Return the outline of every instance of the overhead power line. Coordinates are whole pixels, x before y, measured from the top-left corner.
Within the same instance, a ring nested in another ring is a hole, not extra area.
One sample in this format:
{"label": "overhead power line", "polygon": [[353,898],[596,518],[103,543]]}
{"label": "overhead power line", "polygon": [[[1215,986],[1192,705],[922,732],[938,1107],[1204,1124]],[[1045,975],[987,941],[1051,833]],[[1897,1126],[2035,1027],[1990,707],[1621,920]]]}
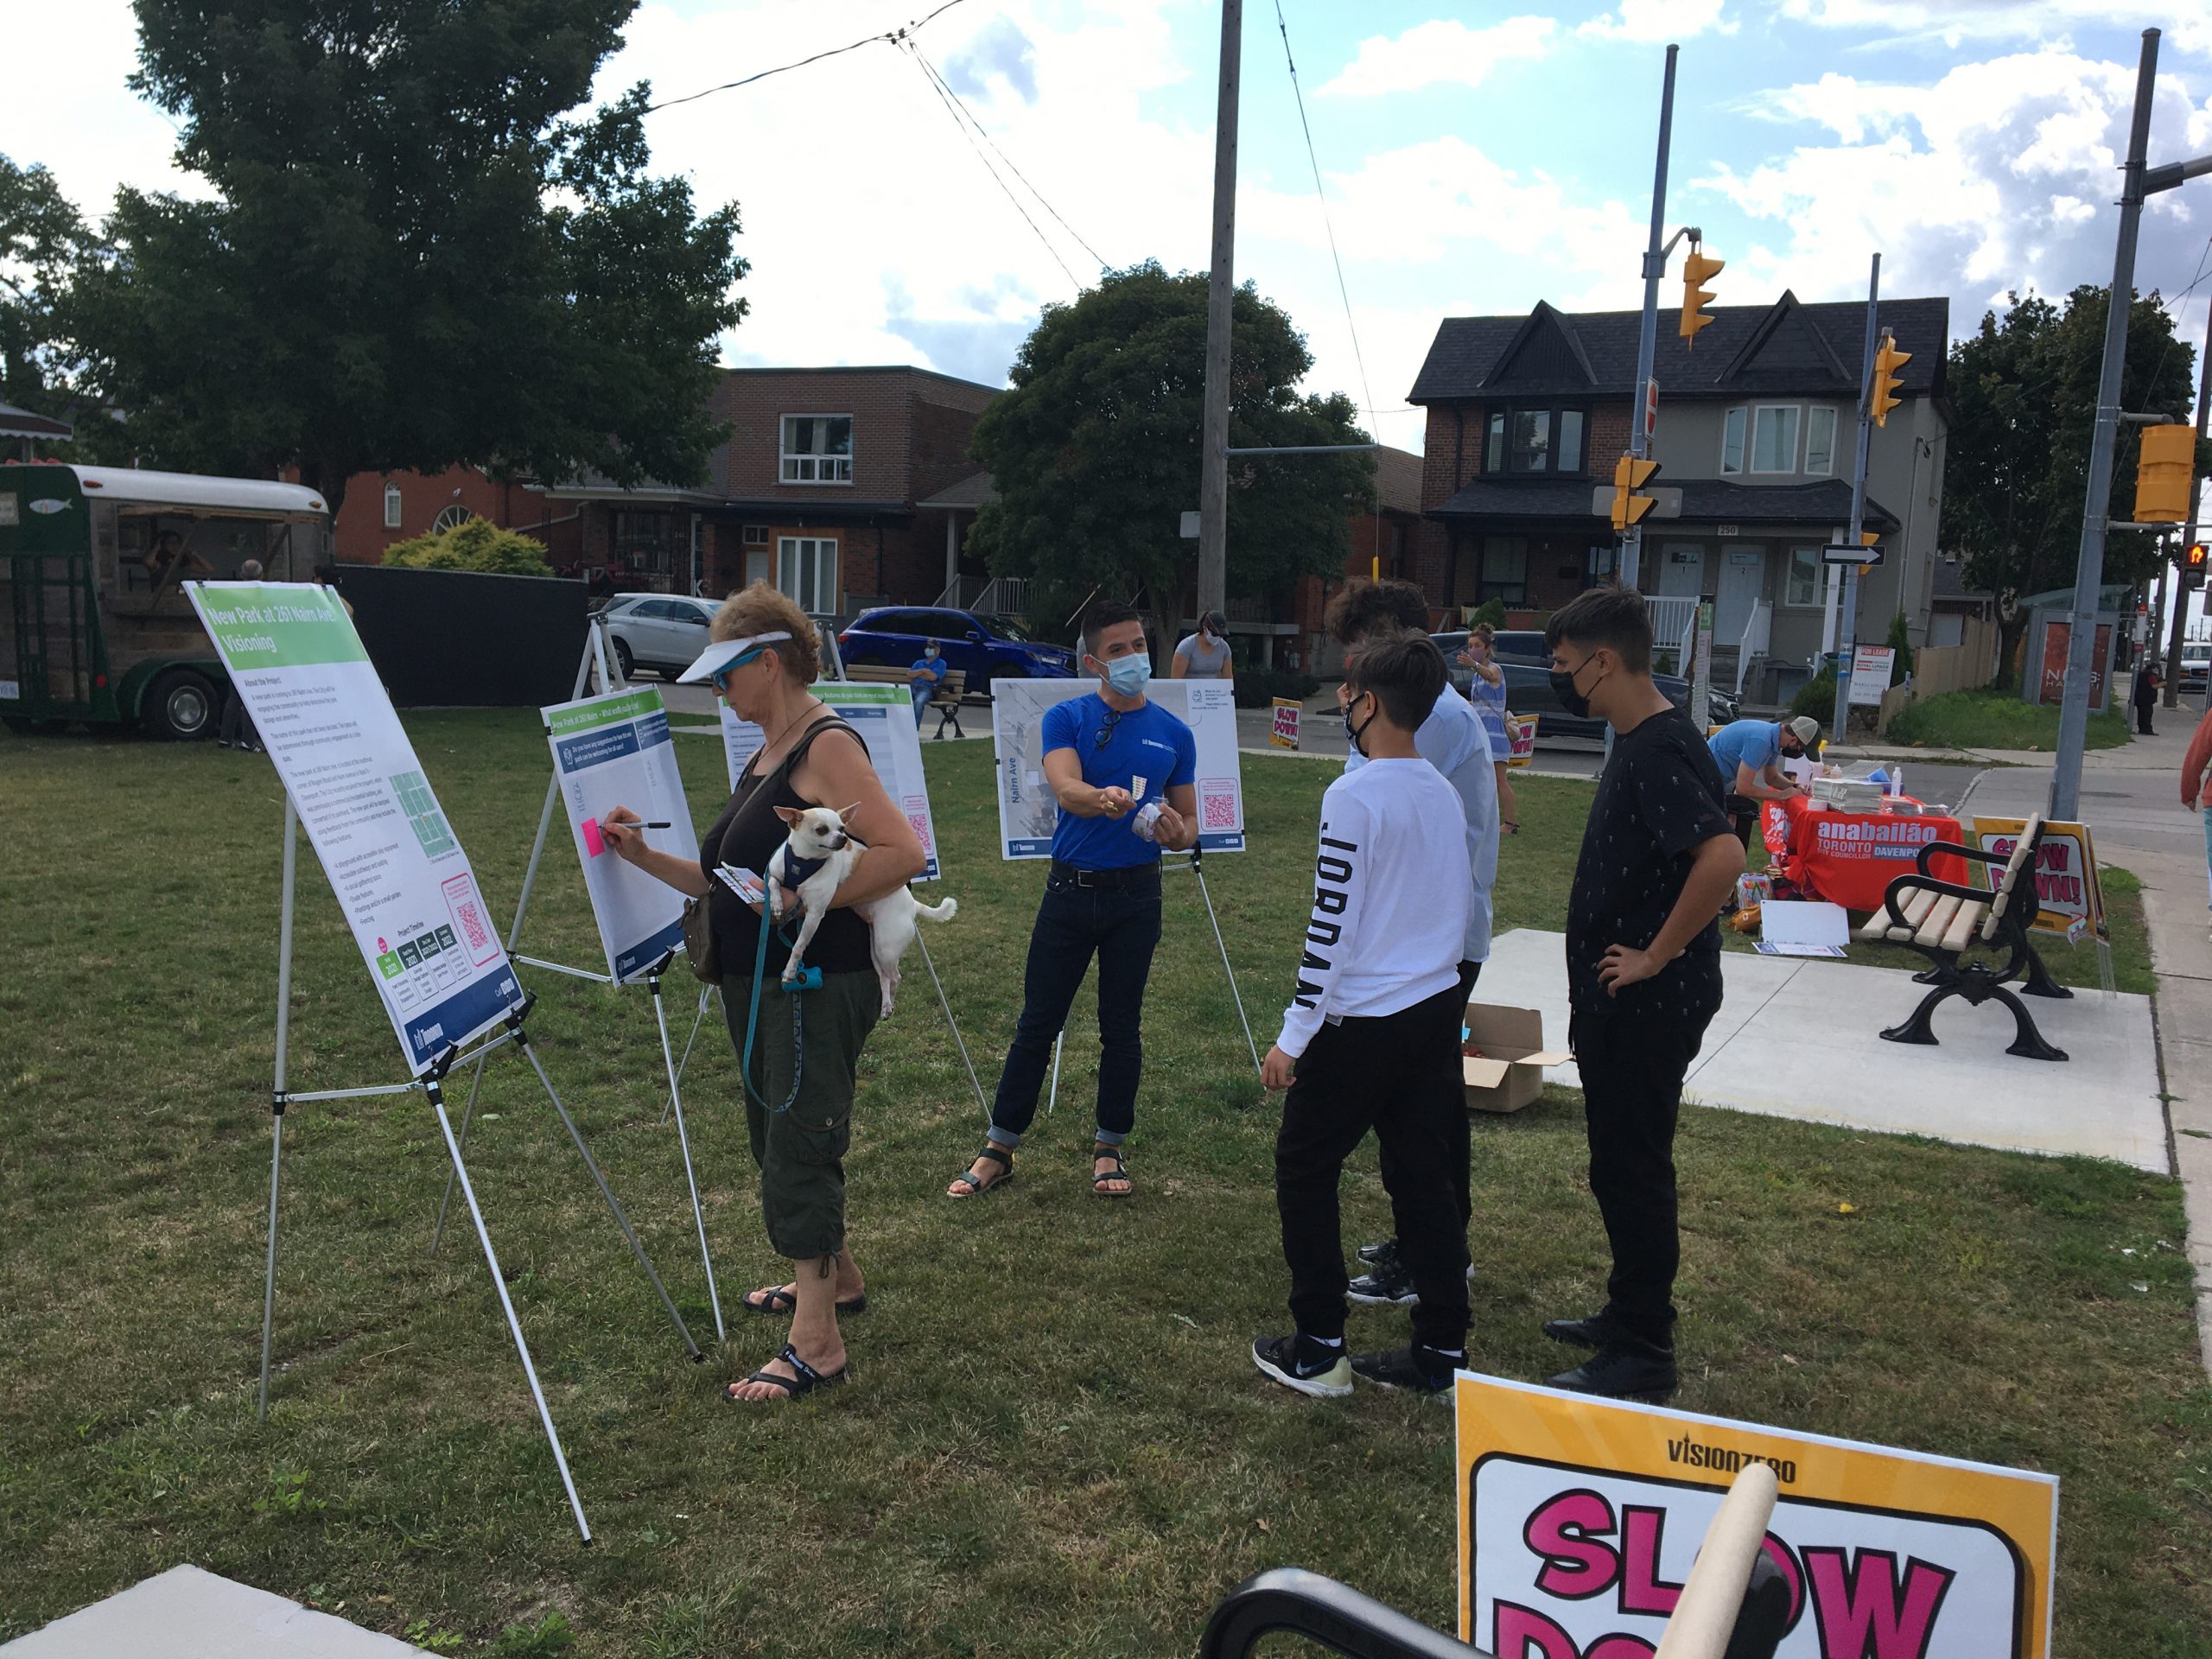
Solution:
{"label": "overhead power line", "polygon": [[958,130],[1011,204],[1075,288],[1081,289],[1081,284],[1070,268],[979,146],[956,110],[947,92],[910,41],[902,42]]}
{"label": "overhead power line", "polygon": [[911,35],[957,5],[964,3],[964,0],[945,0],[938,7],[900,29],[867,36],[846,45],[818,52],[803,59],[767,69],[734,81],[648,105],[644,112],[648,113],[697,100],[723,92],[734,90],[879,42],[898,45],[906,41]]}

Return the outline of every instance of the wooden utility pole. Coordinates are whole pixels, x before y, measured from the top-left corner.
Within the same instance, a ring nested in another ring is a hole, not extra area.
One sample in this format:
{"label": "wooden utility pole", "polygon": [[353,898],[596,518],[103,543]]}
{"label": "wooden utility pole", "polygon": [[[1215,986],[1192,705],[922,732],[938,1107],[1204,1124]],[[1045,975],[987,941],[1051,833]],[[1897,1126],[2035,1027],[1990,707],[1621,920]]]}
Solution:
{"label": "wooden utility pole", "polygon": [[1200,528],[1197,576],[1198,613],[1225,609],[1226,486],[1242,18],[1242,0],[1222,0],[1222,28],[1217,112],[1217,141],[1203,406],[1199,499]]}

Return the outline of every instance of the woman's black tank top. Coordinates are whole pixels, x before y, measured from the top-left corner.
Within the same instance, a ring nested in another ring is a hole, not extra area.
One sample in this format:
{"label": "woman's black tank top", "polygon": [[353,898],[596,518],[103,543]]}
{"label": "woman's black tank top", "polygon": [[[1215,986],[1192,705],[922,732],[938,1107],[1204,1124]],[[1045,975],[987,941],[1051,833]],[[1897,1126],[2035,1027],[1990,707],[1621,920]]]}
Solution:
{"label": "woman's black tank top", "polygon": [[[830,717],[808,728],[782,762],[764,775],[757,771],[758,755],[749,763],[723,812],[701,840],[701,868],[708,878],[709,913],[722,972],[729,979],[751,977],[762,920],[713,873],[718,864],[727,864],[763,874],[788,836],[788,828],[772,809],[776,806],[803,809],[817,804],[799,798],[790,781],[814,741],[826,731],[845,731],[865,748],[864,739],[845,721]],[[829,911],[809,947],[806,961],[826,974],[871,970],[871,931],[866,921],[849,907]],[[770,931],[764,969],[769,976],[779,975],[790,955],[783,934],[796,936],[800,922],[794,917]]]}

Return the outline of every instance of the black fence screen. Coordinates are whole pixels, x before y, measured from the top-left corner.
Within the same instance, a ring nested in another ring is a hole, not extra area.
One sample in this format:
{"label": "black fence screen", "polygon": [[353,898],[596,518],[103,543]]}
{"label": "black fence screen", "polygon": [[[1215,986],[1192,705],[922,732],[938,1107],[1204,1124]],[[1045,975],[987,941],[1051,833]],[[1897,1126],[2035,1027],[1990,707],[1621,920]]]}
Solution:
{"label": "black fence screen", "polygon": [[334,585],[354,610],[355,625],[397,707],[406,708],[447,706],[541,706],[569,699],[587,632],[587,594],[581,581],[340,563]]}

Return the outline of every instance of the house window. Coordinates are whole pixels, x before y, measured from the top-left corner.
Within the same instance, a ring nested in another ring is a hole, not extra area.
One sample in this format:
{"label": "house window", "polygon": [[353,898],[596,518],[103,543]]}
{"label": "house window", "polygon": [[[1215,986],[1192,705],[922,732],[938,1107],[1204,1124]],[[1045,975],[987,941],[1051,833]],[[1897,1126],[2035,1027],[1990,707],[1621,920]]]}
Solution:
{"label": "house window", "polygon": [[1792,473],[1797,470],[1797,444],[1801,410],[1797,406],[1758,406],[1754,411],[1751,471],[1754,473]]}
{"label": "house window", "polygon": [[1478,602],[1497,597],[1515,607],[1525,603],[1528,563],[1527,539],[1516,537],[1486,537],[1482,544]]}
{"label": "house window", "polygon": [[1723,450],[1719,470],[1725,475],[1741,474],[1745,468],[1747,410],[1740,406],[1727,410],[1725,417]]}
{"label": "house window", "polygon": [[442,534],[467,522],[476,515],[465,506],[455,504],[449,505],[440,511],[433,521],[432,531],[433,534]]}
{"label": "house window", "polygon": [[747,547],[766,547],[769,542],[769,529],[764,525],[745,525],[742,531],[742,543]]}
{"label": "house window", "polygon": [[612,514],[612,551],[633,573],[665,577],[671,572],[673,550],[680,536],[672,513],[617,511]]}
{"label": "house window", "polygon": [[1809,474],[1827,475],[1833,472],[1834,443],[1837,427],[1837,412],[1833,407],[1813,407],[1808,416],[1805,471]]}
{"label": "house window", "polygon": [[1494,410],[1488,420],[1484,472],[1578,474],[1583,469],[1585,410],[1548,408]]}
{"label": "house window", "polygon": [[777,587],[808,613],[830,613],[838,608],[838,542],[833,537],[779,537],[777,576]]}
{"label": "house window", "polygon": [[383,492],[383,524],[387,529],[398,529],[402,523],[402,493],[397,482],[386,481]]}
{"label": "house window", "polygon": [[781,457],[779,481],[849,484],[852,477],[853,423],[850,416],[784,416],[781,423]]}
{"label": "house window", "polygon": [[1806,608],[1819,607],[1823,602],[1823,582],[1825,569],[1821,562],[1821,548],[1800,546],[1790,550],[1783,603],[1789,607]]}

